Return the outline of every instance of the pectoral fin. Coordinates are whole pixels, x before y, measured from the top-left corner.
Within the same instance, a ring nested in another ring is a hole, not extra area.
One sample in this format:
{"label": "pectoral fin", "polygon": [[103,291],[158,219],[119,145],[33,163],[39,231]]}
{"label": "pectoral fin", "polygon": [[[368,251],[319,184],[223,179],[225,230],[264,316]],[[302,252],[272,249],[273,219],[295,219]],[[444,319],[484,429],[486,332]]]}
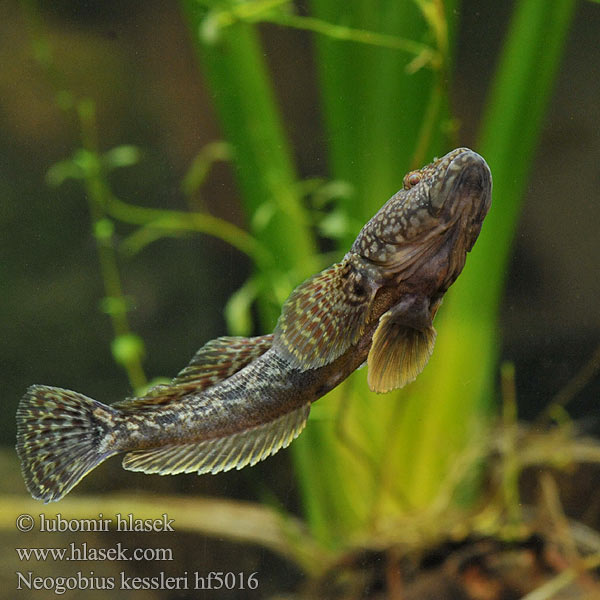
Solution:
{"label": "pectoral fin", "polygon": [[[436,337],[436,332],[432,325],[428,310],[422,314],[422,318],[414,319],[420,312],[414,311],[414,303],[407,312],[404,306],[395,307],[383,315],[375,332],[371,348],[368,357],[368,383],[371,390],[380,393],[385,393],[395,389],[400,388],[413,381],[420,373],[427,363],[433,351]],[[418,328],[406,324],[408,322],[415,323],[419,320],[426,321]]]}
{"label": "pectoral fin", "polygon": [[348,260],[333,265],[305,282],[296,288],[284,305],[277,325],[273,347],[288,356],[294,365],[307,369],[320,367],[328,364],[340,356],[359,339],[368,316],[371,303],[377,287]]}

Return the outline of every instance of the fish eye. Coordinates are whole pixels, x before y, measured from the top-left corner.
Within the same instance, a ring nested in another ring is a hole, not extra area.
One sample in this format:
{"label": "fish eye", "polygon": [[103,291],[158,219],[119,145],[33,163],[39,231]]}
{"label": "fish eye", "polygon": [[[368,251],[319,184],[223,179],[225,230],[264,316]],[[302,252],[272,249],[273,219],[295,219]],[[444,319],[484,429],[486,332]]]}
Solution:
{"label": "fish eye", "polygon": [[413,187],[419,183],[421,179],[421,173],[418,171],[413,171],[406,174],[403,181],[404,189],[409,189]]}
{"label": "fish eye", "polygon": [[359,297],[365,295],[365,289],[363,285],[359,283],[355,283],[353,291],[355,295]]}

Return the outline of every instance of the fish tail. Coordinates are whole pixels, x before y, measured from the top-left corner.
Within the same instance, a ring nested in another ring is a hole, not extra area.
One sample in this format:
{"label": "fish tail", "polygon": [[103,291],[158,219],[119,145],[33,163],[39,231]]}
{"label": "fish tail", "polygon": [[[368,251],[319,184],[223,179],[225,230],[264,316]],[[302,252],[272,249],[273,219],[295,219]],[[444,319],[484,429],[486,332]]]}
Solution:
{"label": "fish tail", "polygon": [[16,450],[21,462],[22,473],[27,487],[33,497],[47,502],[60,500],[88,473],[106,459],[118,451],[109,447],[107,434],[114,429],[117,412],[108,406],[73,391],[48,386],[34,385],[29,388],[21,400],[17,410],[17,439]]}

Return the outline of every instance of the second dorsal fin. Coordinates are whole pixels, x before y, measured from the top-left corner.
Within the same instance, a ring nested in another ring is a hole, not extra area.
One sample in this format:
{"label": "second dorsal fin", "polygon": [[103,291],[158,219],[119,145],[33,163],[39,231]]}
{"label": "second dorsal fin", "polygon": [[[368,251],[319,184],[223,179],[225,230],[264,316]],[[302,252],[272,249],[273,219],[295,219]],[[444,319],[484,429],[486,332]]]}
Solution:
{"label": "second dorsal fin", "polygon": [[144,396],[126,399],[111,405],[123,411],[136,411],[154,408],[159,405],[167,404],[188,394],[200,392],[220,382],[236,373],[267,351],[272,346],[273,334],[249,338],[224,336],[207,342],[195,355],[190,362],[170,383],[153,387]]}

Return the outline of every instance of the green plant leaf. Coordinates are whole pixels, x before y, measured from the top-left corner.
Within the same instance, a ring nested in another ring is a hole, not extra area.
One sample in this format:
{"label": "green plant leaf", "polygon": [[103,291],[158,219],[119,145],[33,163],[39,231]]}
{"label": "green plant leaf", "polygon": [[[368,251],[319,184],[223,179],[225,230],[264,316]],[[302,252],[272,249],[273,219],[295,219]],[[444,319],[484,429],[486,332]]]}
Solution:
{"label": "green plant leaf", "polygon": [[110,150],[104,154],[102,158],[103,164],[107,170],[131,166],[137,164],[141,158],[141,151],[138,147],[131,145],[121,145]]}
{"label": "green plant leaf", "polygon": [[111,349],[114,360],[119,364],[125,366],[131,362],[142,358],[145,354],[145,348],[143,340],[138,335],[131,333],[126,333],[128,334],[119,335],[114,338],[111,344]]}
{"label": "green plant leaf", "polygon": [[67,159],[56,163],[49,168],[46,174],[46,181],[49,186],[57,187],[69,179],[81,180],[85,174],[81,167],[71,159]]}

